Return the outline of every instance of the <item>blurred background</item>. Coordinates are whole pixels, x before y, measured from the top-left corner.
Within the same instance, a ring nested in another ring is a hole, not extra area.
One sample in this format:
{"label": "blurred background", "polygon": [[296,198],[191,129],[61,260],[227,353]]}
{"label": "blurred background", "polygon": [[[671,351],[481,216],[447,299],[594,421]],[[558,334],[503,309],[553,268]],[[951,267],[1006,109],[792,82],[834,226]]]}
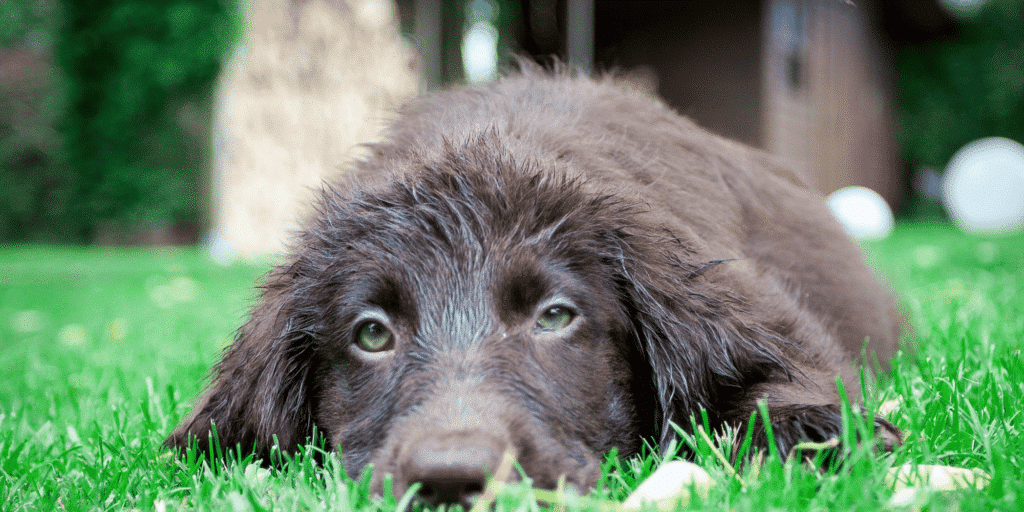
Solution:
{"label": "blurred background", "polygon": [[[419,92],[459,83],[491,80],[519,54],[543,62],[566,61],[588,72],[617,71],[636,87],[652,91],[708,129],[775,154],[811,177],[825,195],[854,184],[875,190],[903,219],[946,220],[943,185],[953,156],[972,140],[999,136],[1013,154],[1024,139],[1024,0],[727,0],[715,1],[497,0],[4,0],[0,5],[0,243],[31,242],[109,245],[205,244],[214,256],[227,260],[279,253],[317,185],[338,175],[363,150],[358,144],[376,139],[397,106]],[[1011,193],[1024,181],[1024,170],[1011,159],[1000,175]]]}

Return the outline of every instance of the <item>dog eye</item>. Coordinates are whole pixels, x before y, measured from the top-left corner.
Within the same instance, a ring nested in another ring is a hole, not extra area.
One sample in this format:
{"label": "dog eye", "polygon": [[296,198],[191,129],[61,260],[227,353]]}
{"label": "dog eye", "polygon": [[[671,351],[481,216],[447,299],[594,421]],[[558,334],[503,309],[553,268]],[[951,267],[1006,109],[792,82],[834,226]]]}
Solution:
{"label": "dog eye", "polygon": [[542,313],[538,320],[537,325],[540,329],[547,330],[558,330],[567,326],[572,320],[574,316],[572,311],[565,307],[557,306],[548,309]]}
{"label": "dog eye", "polygon": [[378,352],[390,349],[392,345],[393,335],[389,329],[379,322],[371,321],[363,324],[358,328],[356,341],[361,349],[368,352]]}

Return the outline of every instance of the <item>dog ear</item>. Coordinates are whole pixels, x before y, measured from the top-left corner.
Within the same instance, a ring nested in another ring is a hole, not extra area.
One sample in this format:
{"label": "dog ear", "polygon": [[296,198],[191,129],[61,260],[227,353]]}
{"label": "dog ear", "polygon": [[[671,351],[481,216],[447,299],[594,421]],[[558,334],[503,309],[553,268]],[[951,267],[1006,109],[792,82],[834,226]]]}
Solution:
{"label": "dog ear", "polygon": [[296,293],[292,277],[285,266],[270,273],[263,289],[261,303],[255,307],[249,321],[240,329],[236,339],[212,371],[212,383],[199,400],[191,413],[164,442],[166,446],[186,449],[193,438],[197,439],[199,450],[211,449],[211,424],[217,428],[217,446],[227,449],[238,447],[242,454],[255,453],[266,461],[276,438],[282,450],[293,450],[313,432],[311,398],[313,379],[313,346],[308,325],[304,325],[293,297]]}
{"label": "dog ear", "polygon": [[[688,426],[691,414],[698,417],[701,407],[715,415],[716,406],[742,394],[747,384],[767,379],[769,375],[790,377],[791,368],[780,348],[787,342],[771,331],[757,324],[746,311],[743,301],[704,276],[705,272],[730,262],[725,260],[693,264],[681,261],[676,254],[691,254],[677,238],[655,242],[640,242],[623,251],[624,293],[635,339],[646,357],[657,393],[661,413],[660,440],[662,445],[675,434],[669,421],[681,426]],[[665,243],[678,245],[665,247]]]}

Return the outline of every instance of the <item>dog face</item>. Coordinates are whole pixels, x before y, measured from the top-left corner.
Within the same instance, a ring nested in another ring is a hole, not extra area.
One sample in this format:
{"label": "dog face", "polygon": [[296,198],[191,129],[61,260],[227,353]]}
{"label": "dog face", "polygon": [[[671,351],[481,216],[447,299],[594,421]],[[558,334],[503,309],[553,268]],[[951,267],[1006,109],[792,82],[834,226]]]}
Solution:
{"label": "dog face", "polygon": [[393,474],[398,493],[414,481],[422,484],[421,495],[432,501],[449,501],[451,494],[480,492],[486,472],[494,470],[506,450],[510,450],[536,485],[553,487],[561,474],[581,489],[596,482],[602,457],[614,446],[631,454],[640,442],[630,362],[639,360],[608,257],[609,247],[595,246],[595,240],[615,239],[607,224],[604,205],[569,206],[585,198],[573,183],[541,183],[545,179],[528,171],[460,168],[376,193],[336,222],[346,233],[323,233],[340,244],[322,255],[344,265],[326,277],[324,329],[317,337],[319,406],[313,415],[331,443],[340,446],[350,469],[373,463],[379,476]]}

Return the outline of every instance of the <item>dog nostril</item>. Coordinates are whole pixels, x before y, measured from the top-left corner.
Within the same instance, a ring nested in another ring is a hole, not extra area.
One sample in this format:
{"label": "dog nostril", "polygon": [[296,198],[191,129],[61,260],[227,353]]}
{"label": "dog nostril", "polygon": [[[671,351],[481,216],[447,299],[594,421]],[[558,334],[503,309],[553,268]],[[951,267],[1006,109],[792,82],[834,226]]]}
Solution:
{"label": "dog nostril", "polygon": [[403,477],[409,484],[420,483],[417,497],[433,506],[442,505],[460,505],[467,511],[483,492],[490,469],[497,465],[499,458],[496,451],[485,447],[471,445],[460,447],[439,447],[435,449],[422,447],[416,450],[407,462]]}
{"label": "dog nostril", "polygon": [[419,480],[421,486],[417,494],[419,498],[434,506],[443,505],[460,505],[466,510],[470,509],[482,493],[485,485],[483,481],[454,479],[436,479],[432,480]]}

